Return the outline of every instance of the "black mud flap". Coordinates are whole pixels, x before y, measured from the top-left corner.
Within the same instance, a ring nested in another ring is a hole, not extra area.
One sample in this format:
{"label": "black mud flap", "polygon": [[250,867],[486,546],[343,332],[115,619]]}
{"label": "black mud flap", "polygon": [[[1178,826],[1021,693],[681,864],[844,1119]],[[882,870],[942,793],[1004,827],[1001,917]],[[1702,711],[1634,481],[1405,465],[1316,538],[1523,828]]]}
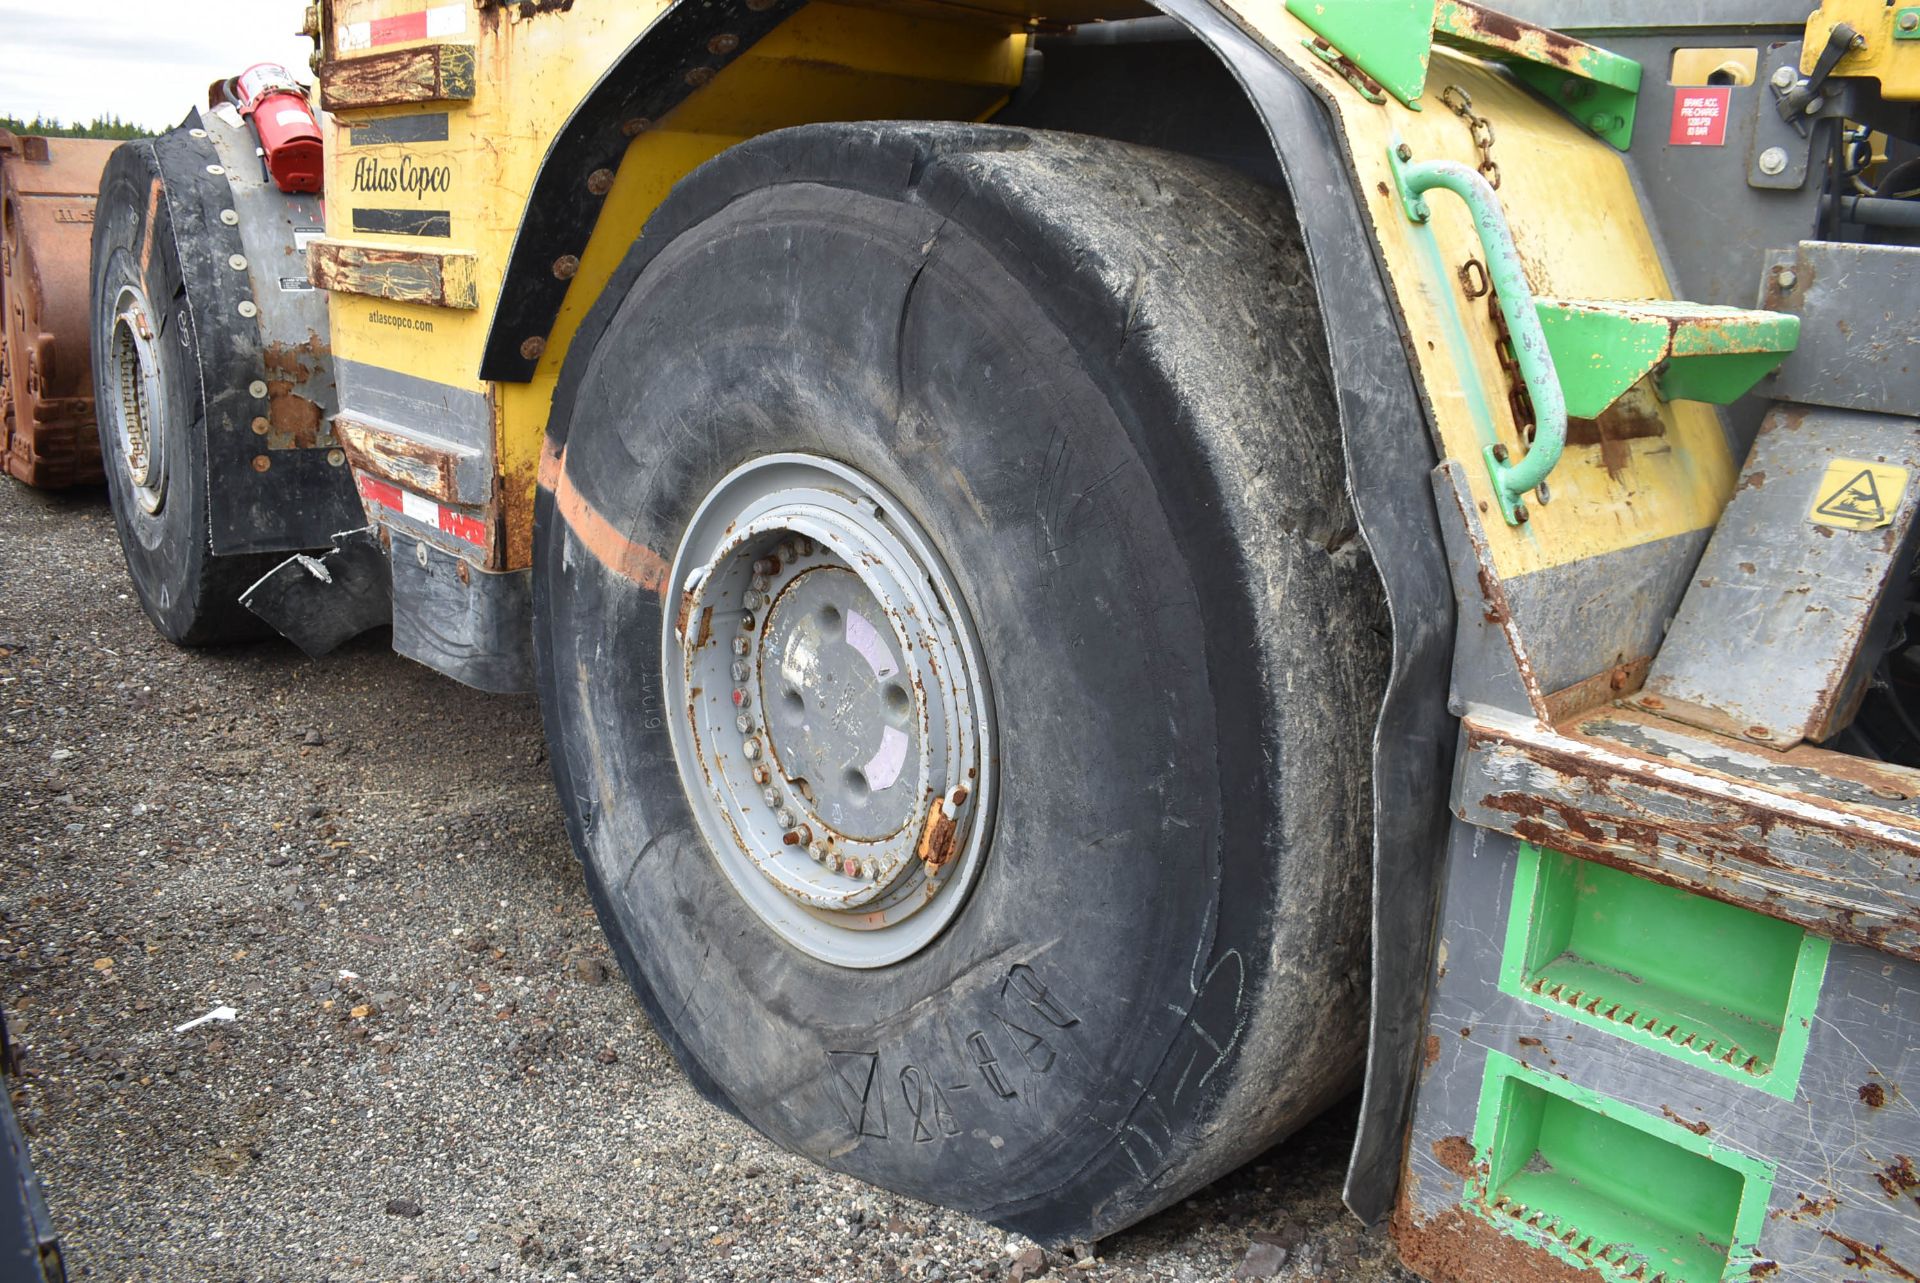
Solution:
{"label": "black mud flap", "polygon": [[244,591],[241,603],[312,658],[323,656],[357,635],[390,622],[392,615],[391,575],[384,549],[370,527],[334,536],[335,549],[320,557],[295,553]]}

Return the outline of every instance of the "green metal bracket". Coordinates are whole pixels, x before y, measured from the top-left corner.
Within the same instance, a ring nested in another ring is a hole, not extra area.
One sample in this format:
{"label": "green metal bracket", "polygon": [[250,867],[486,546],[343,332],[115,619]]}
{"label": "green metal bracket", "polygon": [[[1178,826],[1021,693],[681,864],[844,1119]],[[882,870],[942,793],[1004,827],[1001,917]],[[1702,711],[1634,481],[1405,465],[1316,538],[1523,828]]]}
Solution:
{"label": "green metal bracket", "polygon": [[1920,40],[1920,7],[1909,6],[1896,9],[1894,20],[1893,39],[1898,40]]}
{"label": "green metal bracket", "polygon": [[1507,66],[1519,81],[1536,90],[1583,126],[1624,151],[1632,137],[1641,72],[1638,62],[1462,0],[1286,0],[1286,9],[1403,104],[1413,108],[1424,91],[1433,45],[1437,43]]}
{"label": "green metal bracket", "polygon": [[1652,373],[1662,398],[1727,404],[1745,394],[1796,347],[1800,324],[1798,316],[1662,300],[1617,302],[1541,298],[1535,306],[1572,418],[1592,419],[1603,412],[1640,379]]}
{"label": "green metal bracket", "polygon": [[1491,445],[1482,450],[1497,502],[1508,525],[1518,525],[1528,519],[1523,496],[1544,482],[1563,452],[1568,413],[1561,383],[1512,235],[1493,189],[1481,175],[1468,166],[1452,161],[1413,162],[1405,143],[1389,148],[1389,163],[1406,213],[1413,222],[1426,223],[1432,214],[1423,193],[1437,188],[1453,192],[1469,207],[1485,258],[1486,270],[1508,328],[1513,350],[1535,412],[1535,438],[1520,462],[1510,463],[1505,445]]}

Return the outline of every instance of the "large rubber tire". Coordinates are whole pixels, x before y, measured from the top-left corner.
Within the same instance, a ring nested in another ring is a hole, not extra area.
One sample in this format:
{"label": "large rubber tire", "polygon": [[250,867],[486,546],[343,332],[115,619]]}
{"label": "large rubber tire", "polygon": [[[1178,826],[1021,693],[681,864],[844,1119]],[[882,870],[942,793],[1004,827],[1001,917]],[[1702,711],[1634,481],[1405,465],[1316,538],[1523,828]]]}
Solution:
{"label": "large rubber tire", "polygon": [[[655,1024],[705,1094],[786,1146],[860,1178],[1055,1242],[1096,1238],[1163,1207],[1281,1138],[1352,1087],[1364,1048],[1370,730],[1385,675],[1387,625],[1375,570],[1354,537],[1319,317],[1287,198],[1210,164],[1101,140],[990,127],[890,124],[802,127],[743,144],[686,178],[650,221],[569,354],[550,430],[563,475],[537,504],[535,632],[539,687],[568,827],[608,934]],[[886,486],[934,538],[979,631],[997,713],[999,803],[984,868],[959,916],[920,953],[878,970],[836,968],[786,946],[728,885],[695,825],[661,708],[663,577],[633,571],[670,560],[701,498],[737,464],[782,450],[836,458]]]}
{"label": "large rubber tire", "polygon": [[[200,646],[269,636],[270,629],[236,600],[241,592],[283,558],[271,555],[216,556],[212,551],[209,520],[206,412],[196,340],[187,316],[188,300],[160,169],[152,142],[134,141],[116,150],[106,165],[96,206],[92,253],[91,339],[97,428],[115,523],[137,598],[159,633],[177,645]],[[138,290],[153,333],[147,349],[157,371],[157,394],[142,412],[164,425],[154,451],[162,474],[158,511],[147,512],[137,501],[119,421],[124,414],[121,355],[115,344],[118,304],[128,290]]]}

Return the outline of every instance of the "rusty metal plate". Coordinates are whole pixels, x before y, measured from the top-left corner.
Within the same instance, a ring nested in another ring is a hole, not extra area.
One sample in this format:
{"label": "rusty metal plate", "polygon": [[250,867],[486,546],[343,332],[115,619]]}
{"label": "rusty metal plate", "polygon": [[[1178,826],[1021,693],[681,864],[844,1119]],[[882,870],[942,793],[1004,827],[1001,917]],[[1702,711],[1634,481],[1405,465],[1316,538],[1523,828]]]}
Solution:
{"label": "rusty metal plate", "polygon": [[1678,721],[1776,747],[1826,739],[1849,722],[1884,641],[1883,602],[1909,562],[1920,488],[1893,482],[1920,469],[1920,421],[1846,411],[1783,407],[1768,415],[1737,486],[1635,704]]}
{"label": "rusty metal plate", "polygon": [[0,467],[28,485],[54,488],[102,480],[99,445],[94,424],[90,357],[89,264],[96,192],[107,158],[119,144],[108,140],[22,137],[0,129],[0,381]]}

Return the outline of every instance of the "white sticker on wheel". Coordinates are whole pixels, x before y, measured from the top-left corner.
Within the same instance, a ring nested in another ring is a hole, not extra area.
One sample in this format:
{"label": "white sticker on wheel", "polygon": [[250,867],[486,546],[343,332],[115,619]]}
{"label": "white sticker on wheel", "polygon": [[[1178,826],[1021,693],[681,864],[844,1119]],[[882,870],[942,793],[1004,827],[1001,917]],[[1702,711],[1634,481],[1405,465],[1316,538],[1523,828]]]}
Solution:
{"label": "white sticker on wheel", "polygon": [[878,680],[893,676],[898,670],[879,633],[867,619],[857,612],[849,611],[845,632],[846,640],[866,661]]}
{"label": "white sticker on wheel", "polygon": [[862,769],[871,788],[877,792],[892,786],[899,778],[906,760],[909,741],[907,736],[891,725],[883,728],[880,748]]}

